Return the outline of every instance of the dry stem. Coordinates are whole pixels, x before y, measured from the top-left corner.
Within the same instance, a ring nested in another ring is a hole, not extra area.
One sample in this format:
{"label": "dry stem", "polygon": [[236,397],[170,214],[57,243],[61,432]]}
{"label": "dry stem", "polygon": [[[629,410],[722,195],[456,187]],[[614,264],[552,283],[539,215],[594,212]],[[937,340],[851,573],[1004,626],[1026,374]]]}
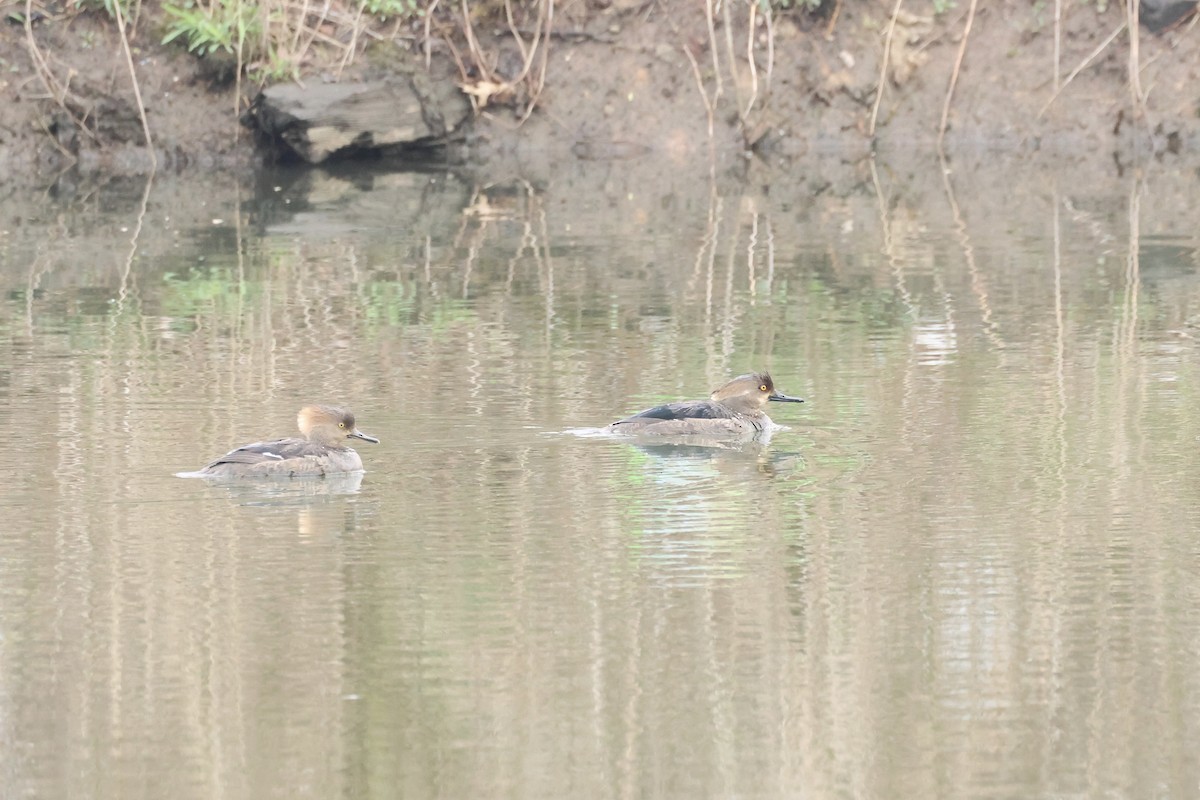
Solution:
{"label": "dry stem", "polygon": [[1054,54],[1053,77],[1054,92],[1057,93],[1060,87],[1061,49],[1061,29],[1062,7],[1063,0],[1055,0],[1054,23]]}
{"label": "dry stem", "polygon": [[713,62],[714,75],[716,83],[716,87],[713,98],[714,105],[721,95],[723,91],[723,84],[722,80],[716,41],[716,36],[713,18],[714,11],[713,0],[706,0],[706,17],[709,39],[710,51]]}
{"label": "dry stem", "polygon": [[771,91],[771,81],[773,72],[774,58],[774,37],[773,14],[771,5],[767,4],[765,11],[765,18],[768,38],[767,40],[768,60],[765,79],[765,93],[770,99]]}
{"label": "dry stem", "polygon": [[495,82],[493,73],[487,64],[474,33],[474,29],[470,17],[470,11],[468,5],[468,0],[461,0],[461,10],[463,18],[463,31],[467,41],[468,47],[476,66],[485,80]]}
{"label": "dry stem", "polygon": [[[542,54],[537,83],[525,112],[520,119],[519,124],[523,123],[534,110],[544,88],[546,79],[549,49],[553,24],[553,18],[554,0],[543,0],[542,8],[545,16],[545,37],[541,48]],[[532,58],[531,50],[530,59],[526,61],[522,76],[528,71]],[[540,31],[542,19],[542,12],[539,12],[538,28]],[[535,35],[533,48],[537,49],[537,39]]]}
{"label": "dry stem", "polygon": [[431,47],[430,43],[431,23],[432,18],[440,0],[433,0],[425,12],[424,27],[424,40],[423,44],[426,64],[426,69],[429,69],[431,65]]}
{"label": "dry stem", "polygon": [[754,56],[754,31],[756,18],[757,4],[752,2],[749,7],[747,43],[747,56],[751,77],[752,87],[751,96],[741,117],[744,123],[756,101],[758,92],[758,80],[757,69]]}
{"label": "dry stem", "polygon": [[1139,0],[1127,0],[1126,5],[1127,24],[1129,33],[1128,66],[1129,82],[1134,113],[1138,117],[1142,116],[1144,111],[1144,95],[1141,87],[1139,62],[1140,58],[1139,46],[1140,40]]}
{"label": "dry stem", "polygon": [[1049,107],[1074,79],[1083,70],[1111,44],[1128,25],[1124,20],[1117,28],[1086,57],[1078,65],[1063,82],[1061,86],[1056,90],[1039,111],[1037,117],[1041,118]]}
{"label": "dry stem", "polygon": [[339,79],[353,55],[357,52],[359,35],[361,27],[361,20],[364,13],[364,6],[360,6],[354,23],[351,27],[351,39],[344,52],[343,57],[337,69],[336,74]]}
{"label": "dry stem", "polygon": [[727,0],[721,4],[725,32],[726,48],[734,91],[735,108],[740,114],[741,105],[741,91],[732,36],[732,23],[730,18],[729,3]]}
{"label": "dry stem", "polygon": [[977,0],[971,0],[960,46],[955,62],[947,92],[944,101],[937,142],[937,149],[939,153],[943,153],[943,146],[949,111],[952,99],[969,39],[977,5]]}
{"label": "dry stem", "polygon": [[[40,49],[33,34],[31,21],[33,16],[31,0],[25,0],[24,26],[28,51],[41,83],[54,101],[71,119],[78,129],[95,141],[95,135],[88,127],[84,118],[80,117],[68,107],[69,87],[60,83],[54,75],[50,66]],[[73,72],[68,70],[68,82]]]}
{"label": "dry stem", "polygon": [[837,0],[833,11],[830,16],[830,20],[826,28],[824,36],[827,41],[832,39],[833,35],[833,30],[839,17],[842,6],[842,0]]}
{"label": "dry stem", "polygon": [[158,158],[154,151],[154,139],[150,135],[150,121],[146,119],[146,107],[142,100],[142,86],[138,85],[138,73],[133,67],[133,55],[130,51],[130,37],[126,36],[125,25],[125,13],[121,11],[121,5],[119,0],[113,4],[113,10],[116,17],[116,30],[120,30],[121,38],[121,49],[125,54],[125,64],[130,72],[130,79],[133,84],[133,97],[138,103],[138,115],[142,120],[142,130],[146,138],[146,150],[150,150],[150,170],[151,174],[158,166]]}
{"label": "dry stem", "polygon": [[884,50],[881,61],[881,67],[876,96],[873,106],[869,124],[868,135],[873,139],[875,134],[878,112],[887,77],[887,71],[890,59],[892,41],[897,19],[903,0],[896,0],[891,17],[885,39]]}
{"label": "dry stem", "polygon": [[700,92],[706,111],[708,123],[708,135],[711,143],[714,135],[714,110],[713,103],[710,99],[696,60],[686,43],[681,48],[691,64],[698,88]]}

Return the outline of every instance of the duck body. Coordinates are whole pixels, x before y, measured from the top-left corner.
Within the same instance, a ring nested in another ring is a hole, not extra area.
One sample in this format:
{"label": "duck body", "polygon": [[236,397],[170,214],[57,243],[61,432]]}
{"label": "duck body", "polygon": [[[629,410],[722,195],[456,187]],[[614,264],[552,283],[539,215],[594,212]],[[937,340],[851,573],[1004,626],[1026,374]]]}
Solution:
{"label": "duck body", "polygon": [[310,405],[302,408],[298,414],[298,426],[305,437],[290,437],[248,444],[235,449],[193,473],[181,473],[185,477],[240,478],[265,478],[320,477],[363,471],[363,463],[358,453],[346,444],[347,439],[354,438],[374,443],[380,440],[358,430],[352,413],[340,407],[321,405]]}
{"label": "duck body", "polygon": [[750,437],[777,426],[763,410],[768,401],[800,403],[802,399],[781,394],[776,391],[771,377],[766,373],[752,373],[736,377],[713,392],[708,400],[682,401],[656,406],[609,425],[605,430],[612,433],[631,435],[675,436]]}

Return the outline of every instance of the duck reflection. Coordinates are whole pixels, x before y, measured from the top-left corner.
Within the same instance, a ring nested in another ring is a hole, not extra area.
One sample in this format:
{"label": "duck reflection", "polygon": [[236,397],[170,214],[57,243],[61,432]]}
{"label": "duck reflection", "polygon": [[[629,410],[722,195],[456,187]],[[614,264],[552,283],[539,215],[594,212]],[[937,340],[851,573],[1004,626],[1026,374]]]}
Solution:
{"label": "duck reflection", "polygon": [[224,489],[232,500],[244,505],[308,505],[326,499],[360,493],[364,472],[353,472],[317,477],[267,479],[254,481],[247,481],[234,478],[206,477],[205,482],[212,486]]}
{"label": "duck reflection", "polygon": [[587,438],[602,438],[625,445],[656,460],[670,463],[670,472],[679,477],[715,471],[722,473],[741,472],[748,474],[771,476],[793,472],[804,464],[803,456],[798,452],[769,446],[775,432],[786,428],[778,427],[739,437],[702,435],[614,434],[605,429],[579,429],[569,432]]}

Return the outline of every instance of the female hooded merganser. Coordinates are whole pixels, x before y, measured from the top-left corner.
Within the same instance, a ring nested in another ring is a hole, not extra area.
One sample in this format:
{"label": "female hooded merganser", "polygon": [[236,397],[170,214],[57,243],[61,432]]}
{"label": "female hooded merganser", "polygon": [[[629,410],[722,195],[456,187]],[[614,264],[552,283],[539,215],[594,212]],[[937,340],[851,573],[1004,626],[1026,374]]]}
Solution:
{"label": "female hooded merganser", "polygon": [[802,399],[777,393],[771,378],[767,373],[753,373],[736,377],[713,392],[709,400],[676,402],[658,406],[609,425],[606,430],[613,433],[643,435],[647,434],[660,435],[751,436],[761,431],[772,428],[774,424],[762,409],[768,401],[801,403]]}
{"label": "female hooded merganser", "polygon": [[363,471],[363,463],[357,452],[344,442],[350,437],[378,444],[379,439],[365,434],[356,428],[354,415],[346,409],[323,405],[308,405],[299,410],[297,424],[304,438],[291,437],[249,444],[235,449],[194,473],[180,473],[181,477],[253,478],[258,477],[314,477]]}

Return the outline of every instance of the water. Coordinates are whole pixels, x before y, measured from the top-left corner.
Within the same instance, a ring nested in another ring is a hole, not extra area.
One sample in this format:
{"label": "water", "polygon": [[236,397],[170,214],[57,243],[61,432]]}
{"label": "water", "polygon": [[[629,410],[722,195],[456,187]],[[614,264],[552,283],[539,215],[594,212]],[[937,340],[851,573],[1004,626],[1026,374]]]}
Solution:
{"label": "water", "polygon": [[[1187,174],[1152,166],[1143,175],[1075,175],[997,163],[905,171],[863,164],[831,168],[835,178],[659,172],[639,164],[567,166],[553,182],[475,182],[445,174],[264,175],[256,187],[211,175],[10,200],[0,231],[0,446],[0,475],[0,797],[689,797],[1192,797],[1200,784],[1200,557],[1195,469],[1199,416],[1197,247]],[[702,397],[730,375],[769,368],[780,390],[809,400],[768,409],[785,428],[768,443],[736,448],[645,447],[584,432],[661,401]],[[239,444],[292,432],[297,407],[308,401],[346,403],[381,445],[358,443],[368,473],[339,480],[224,486],[174,478]]]}

